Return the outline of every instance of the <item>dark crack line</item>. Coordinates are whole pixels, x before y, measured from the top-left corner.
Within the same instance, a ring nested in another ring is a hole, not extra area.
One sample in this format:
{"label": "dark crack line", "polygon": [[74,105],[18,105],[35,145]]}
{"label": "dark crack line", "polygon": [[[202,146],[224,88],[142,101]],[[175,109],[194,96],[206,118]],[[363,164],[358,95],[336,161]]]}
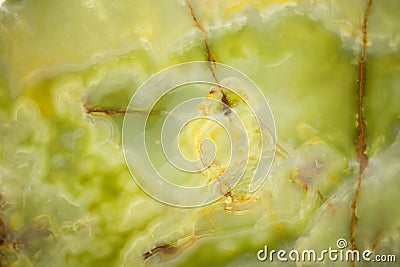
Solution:
{"label": "dark crack line", "polygon": [[[197,16],[194,10],[192,5],[190,4],[188,0],[185,1],[189,9],[190,13],[191,16],[194,22],[196,27],[200,30],[203,36],[203,39],[206,52],[207,56],[207,61],[211,62],[212,64],[212,66],[213,70],[216,66],[216,58],[210,49],[208,42],[208,40],[207,33]],[[215,74],[214,69],[213,72],[214,79],[217,80]]]}
{"label": "dark crack line", "polygon": [[357,149],[357,154],[360,165],[360,173],[363,173],[366,168],[368,164],[368,157],[365,153],[366,149],[366,133],[365,115],[363,111],[364,104],[363,103],[363,97],[365,93],[366,79],[366,69],[367,47],[367,24],[372,4],[372,0],[368,0],[368,3],[365,11],[363,24],[362,29],[362,39],[361,54],[359,63],[358,68],[358,105],[357,128],[358,132]]}
{"label": "dark crack line", "polygon": [[[231,112],[230,108],[231,106],[229,102],[225,92],[223,91],[216,74],[217,61],[215,56],[212,52],[210,48],[208,40],[207,33],[197,16],[192,5],[190,4],[188,0],[184,0],[186,4],[189,9],[190,14],[194,22],[195,27],[199,29],[201,31],[203,38],[204,45],[207,57],[207,61],[211,63],[209,67],[214,80],[215,80],[216,84],[217,84],[218,90],[222,95],[221,100],[225,105],[224,110],[224,114],[228,116]],[[215,91],[211,89],[210,93],[215,93]]]}
{"label": "dark crack line", "polygon": [[[358,134],[356,148],[358,161],[360,166],[359,169],[359,177],[357,186],[352,203],[351,208],[352,212],[351,221],[350,243],[352,250],[357,250],[356,235],[358,218],[357,211],[357,206],[365,171],[368,165],[368,157],[366,154],[366,129],[363,98],[365,93],[366,81],[366,69],[367,65],[366,61],[367,55],[367,25],[373,0],[368,0],[364,15],[362,27],[362,37],[361,50],[358,68],[358,95],[357,132]],[[355,262],[352,260],[352,266],[355,266]]]}
{"label": "dark crack line", "polygon": [[156,115],[169,114],[169,112],[160,110],[155,110],[147,111],[136,109],[119,109],[105,108],[101,108],[89,107],[88,105],[84,105],[87,114],[103,114],[112,116],[113,115],[123,115],[131,113],[141,113],[145,114]]}

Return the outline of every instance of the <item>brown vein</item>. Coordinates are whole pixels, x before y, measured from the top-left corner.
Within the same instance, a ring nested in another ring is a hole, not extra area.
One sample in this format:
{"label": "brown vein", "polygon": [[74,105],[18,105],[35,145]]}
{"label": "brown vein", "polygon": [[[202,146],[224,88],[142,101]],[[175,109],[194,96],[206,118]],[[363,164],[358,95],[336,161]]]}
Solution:
{"label": "brown vein", "polygon": [[[194,11],[193,7],[189,2],[188,0],[185,1],[189,9],[190,13],[191,16],[194,22],[196,27],[200,30],[202,34],[206,52],[207,56],[207,61],[212,62],[213,64],[213,68],[215,68],[216,64],[216,59],[214,55],[211,51],[209,47],[207,33]],[[215,74],[214,72],[214,77],[216,80]]]}
{"label": "brown vein", "polygon": [[124,115],[128,113],[141,113],[145,114],[156,115],[169,114],[167,111],[157,110],[146,111],[137,109],[121,109],[105,108],[101,108],[91,107],[86,104],[84,106],[85,109],[87,114],[103,114],[112,116],[113,115]]}
{"label": "brown vein", "polygon": [[[358,135],[356,147],[357,156],[360,167],[359,172],[359,177],[357,186],[351,207],[352,212],[351,223],[350,243],[353,250],[357,250],[356,238],[357,224],[358,220],[357,211],[357,206],[362,184],[364,174],[366,169],[368,165],[368,157],[366,154],[366,125],[364,120],[365,116],[363,109],[364,105],[363,101],[363,97],[365,93],[366,81],[366,70],[367,62],[366,64],[367,52],[367,25],[370,12],[372,4],[372,0],[368,0],[364,15],[362,26],[362,37],[361,50],[359,62],[358,67],[358,103],[357,110],[358,108],[357,119],[357,129]],[[352,260],[352,266],[355,266],[355,262]]]}
{"label": "brown vein", "polygon": [[[218,89],[222,94],[222,102],[229,108],[224,108],[225,112],[225,116],[230,114],[230,104],[225,93],[222,89],[218,81],[215,70],[217,65],[216,66],[217,61],[215,56],[212,52],[210,48],[208,40],[207,33],[205,29],[198,18],[195,12],[193,7],[188,0],[184,0],[186,4],[189,9],[190,14],[194,22],[195,27],[199,29],[202,33],[205,50],[207,57],[207,61],[210,62],[210,70],[213,77],[218,87]],[[213,89],[212,91],[209,93],[213,93]]]}

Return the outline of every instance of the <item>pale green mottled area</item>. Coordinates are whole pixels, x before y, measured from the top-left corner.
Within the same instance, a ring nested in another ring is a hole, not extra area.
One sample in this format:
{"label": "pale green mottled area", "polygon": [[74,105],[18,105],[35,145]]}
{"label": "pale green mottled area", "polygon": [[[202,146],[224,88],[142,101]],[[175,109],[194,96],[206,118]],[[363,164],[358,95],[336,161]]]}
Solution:
{"label": "pale green mottled area", "polygon": [[[202,33],[196,26],[184,1],[109,1],[6,0],[0,7],[0,191],[5,204],[0,205],[1,231],[9,234],[0,247],[0,266],[144,266],[142,255],[160,245],[175,244],[178,250],[171,254],[157,252],[145,262],[150,266],[266,266],[272,263],[257,261],[256,252],[266,244],[272,249],[326,249],[330,246],[336,249],[336,239],[350,237],[350,206],[358,179],[358,166],[355,152],[357,101],[357,63],[360,50],[361,26],[365,1],[191,1],[193,9],[206,31],[208,44],[217,61],[237,68],[255,81],[267,98],[274,114],[280,150],[277,154],[270,176],[261,189],[251,196],[241,188],[233,192],[233,203],[228,199],[198,209],[180,209],[164,205],[147,196],[133,181],[125,164],[121,144],[122,115],[86,114],[84,106],[117,109],[124,109],[137,88],[150,76],[166,67],[182,62],[207,59]],[[369,164],[359,200],[357,242],[360,249],[371,249],[380,254],[395,254],[400,261],[399,175],[400,85],[400,2],[395,0],[375,0],[368,24],[369,33],[365,103]],[[189,93],[164,99],[158,107],[169,107],[173,102],[190,97]],[[350,266],[350,263],[328,262],[326,266]],[[275,262],[275,266],[291,266],[286,263]],[[175,177],[175,181],[185,182],[184,177]],[[374,266],[361,262],[358,266]],[[11,245],[18,242],[16,251]]]}

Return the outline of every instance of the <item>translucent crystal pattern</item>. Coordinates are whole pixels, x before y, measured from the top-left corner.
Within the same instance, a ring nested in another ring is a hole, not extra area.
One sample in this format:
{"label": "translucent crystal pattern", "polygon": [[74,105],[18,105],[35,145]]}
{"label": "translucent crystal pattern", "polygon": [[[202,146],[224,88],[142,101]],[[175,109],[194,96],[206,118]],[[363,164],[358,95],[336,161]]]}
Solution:
{"label": "translucent crystal pattern", "polygon": [[[374,255],[396,255],[397,262],[381,266],[397,266],[400,259],[400,178],[400,104],[400,2],[396,0],[253,0],[95,0],[4,0],[0,5],[0,266],[267,266],[318,266],[322,262],[261,262],[256,254],[267,245],[269,250],[314,250],[319,253],[330,247],[337,249],[340,240],[348,249],[371,250]],[[207,168],[191,177],[168,165],[161,144],[161,128],[167,115],[183,102],[200,97],[209,99],[207,106],[191,102],[198,115],[211,110],[228,122],[233,113],[242,114],[261,107],[259,100],[246,107],[246,96],[239,96],[226,89],[232,84],[241,85],[233,79],[218,80],[217,84],[200,84],[177,88],[158,100],[150,111],[128,103],[143,83],[155,74],[171,66],[194,61],[208,61],[212,70],[218,72],[218,64],[225,64],[243,73],[260,88],[271,109],[276,126],[276,150],[271,170],[265,182],[254,192],[249,191],[251,173],[257,171],[255,156],[260,154],[260,141],[264,133],[271,133],[271,129],[257,124],[254,116],[244,117],[243,126],[248,134],[248,161],[237,163],[244,179],[210,204],[195,208],[184,208],[165,205],[145,193],[132,178],[124,156],[122,131],[124,118],[144,116],[148,118],[145,138],[152,163],[161,174],[170,174],[169,182],[183,186],[199,186],[211,183],[223,175],[231,152],[242,147],[232,147],[222,125],[209,120],[194,121],[187,124],[172,141],[189,161],[198,159],[203,149],[214,152],[216,157],[204,158]],[[379,263],[340,261],[333,262],[326,258],[325,266],[374,266]],[[215,147],[198,140],[213,140]]]}

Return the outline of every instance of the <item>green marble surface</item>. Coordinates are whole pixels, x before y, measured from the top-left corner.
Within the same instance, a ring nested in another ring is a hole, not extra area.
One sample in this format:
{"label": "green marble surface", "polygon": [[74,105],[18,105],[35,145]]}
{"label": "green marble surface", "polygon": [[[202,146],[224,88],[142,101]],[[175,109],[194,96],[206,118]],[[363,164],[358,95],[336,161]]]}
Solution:
{"label": "green marble surface", "polygon": [[[321,263],[260,262],[255,254],[266,245],[271,249],[314,249],[318,251],[336,246],[336,240],[343,238],[350,242],[351,208],[359,177],[359,166],[356,153],[357,125],[358,62],[360,57],[363,19],[367,1],[324,0],[270,1],[235,0],[231,1],[188,1],[204,30],[209,48],[217,62],[232,66],[249,76],[260,88],[268,100],[275,119],[278,148],[270,176],[256,193],[250,194],[239,187],[228,197],[202,208],[184,209],[161,204],[145,194],[134,182],[125,163],[121,140],[123,114],[88,113],[86,107],[119,110],[124,109],[139,86],[153,74],[177,63],[207,59],[203,33],[196,25],[185,1],[161,0],[108,1],[102,0],[4,0],[0,7],[0,266],[270,266],[317,266]],[[400,0],[374,0],[368,21],[366,84],[363,109],[367,126],[366,139],[369,161],[358,199],[356,242],[360,250],[371,249],[376,254],[394,254],[400,262],[400,134]],[[188,155],[194,154],[190,132],[201,126],[193,124],[181,143],[188,146]],[[398,266],[394,263],[360,263],[355,266]],[[349,262],[327,262],[325,266],[352,266]],[[184,177],[176,177],[176,181],[187,182]],[[146,252],[153,254],[144,260]],[[163,106],[172,105],[167,99]]]}

